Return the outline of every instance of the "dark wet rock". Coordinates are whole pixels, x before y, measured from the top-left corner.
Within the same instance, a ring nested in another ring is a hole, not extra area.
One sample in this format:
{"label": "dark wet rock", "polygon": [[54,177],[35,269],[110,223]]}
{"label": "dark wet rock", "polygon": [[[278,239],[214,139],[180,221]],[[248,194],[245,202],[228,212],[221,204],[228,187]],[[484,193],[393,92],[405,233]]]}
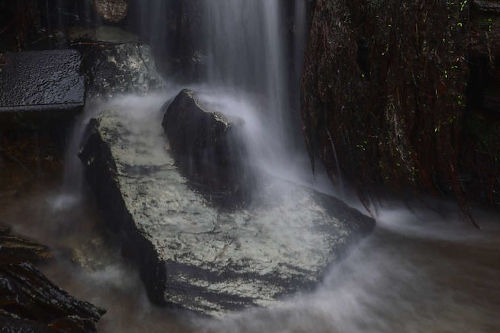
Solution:
{"label": "dark wet rock", "polygon": [[23,320],[16,316],[13,316],[7,313],[6,314],[0,311],[0,332],[5,333],[53,333],[54,331],[50,329],[46,325],[29,320]]}
{"label": "dark wet rock", "polygon": [[[117,94],[133,93],[142,94],[154,89],[162,87],[164,82],[156,70],[155,62],[151,53],[151,48],[147,45],[134,42],[120,43],[108,42],[100,43],[98,40],[94,46],[84,46],[81,48],[84,59],[84,63],[86,70],[88,85],[88,95],[95,96],[111,97]],[[111,35],[106,35],[106,38],[113,39]],[[123,34],[118,37],[123,39]]]}
{"label": "dark wet rock", "polygon": [[302,116],[306,141],[313,161],[320,160],[326,168],[332,180],[338,184],[342,178],[355,185],[360,192],[375,190],[380,198],[380,188],[400,194],[408,190],[412,197],[416,191],[454,196],[463,208],[467,199],[500,206],[500,120],[498,116],[500,72],[496,60],[500,54],[500,22],[497,10],[499,1],[461,1],[427,2],[401,1],[315,0],[302,77]]}
{"label": "dark wet rock", "polygon": [[112,44],[135,43],[139,42],[138,36],[132,33],[115,26],[101,25],[95,28],[83,27],[78,26],[76,27],[71,27],[69,30],[69,38],[71,42],[77,44],[81,42],[111,43]]}
{"label": "dark wet rock", "polygon": [[175,160],[164,147],[166,142],[156,117],[144,121],[110,109],[91,121],[81,158],[85,166],[87,178],[111,229],[122,237],[124,250],[138,266],[150,298],[158,304],[166,304],[214,316],[253,306],[271,306],[279,302],[280,297],[311,287],[319,282],[331,264],[339,259],[348,246],[373,229],[374,221],[336,199],[290,183],[270,178],[251,206],[244,209],[227,211],[215,207],[190,187],[189,182],[177,168]]}
{"label": "dark wet rock", "polygon": [[9,226],[1,225],[0,223],[0,236],[7,235],[11,232],[11,228]]}
{"label": "dark wet rock", "polygon": [[495,13],[496,14],[500,14],[500,3],[497,2],[499,1],[485,0],[473,0],[472,2],[475,7],[482,11]]}
{"label": "dark wet rock", "polygon": [[52,257],[52,256],[48,248],[33,241],[14,235],[12,235],[8,229],[0,229],[0,263],[5,264],[14,264],[28,261],[33,262],[37,262],[46,260]]}
{"label": "dark wet rock", "polygon": [[98,308],[89,303],[78,300],[49,281],[32,263],[46,260],[52,256],[46,247],[29,240],[11,234],[9,229],[1,227],[0,232],[0,314],[1,332],[42,332],[46,331],[69,332],[94,332],[96,323],[104,313],[104,310]]}
{"label": "dark wet rock", "polygon": [[88,97],[111,97],[118,94],[143,94],[149,91],[163,87],[164,82],[157,70],[150,46],[140,43],[138,36],[115,26],[101,26],[94,28],[73,27],[69,33],[71,43],[81,51],[83,58],[83,65],[87,80]]}
{"label": "dark wet rock", "polygon": [[76,315],[69,316],[57,319],[51,322],[48,326],[52,331],[70,333],[78,333],[97,332],[95,325],[95,319],[83,318]]}
{"label": "dark wet rock", "polygon": [[84,77],[80,74],[81,56],[77,50],[52,50],[50,51],[36,51],[16,53],[7,53],[4,60],[5,64],[0,69],[0,114],[22,111],[27,112],[44,111],[45,116],[51,115],[73,113],[81,110],[84,104],[85,92]]}
{"label": "dark wet rock", "polygon": [[0,307],[3,311],[14,314],[25,320],[33,321],[56,327],[64,323],[65,327],[87,327],[87,329],[74,330],[80,332],[89,332],[95,330],[95,324],[105,312],[89,303],[77,300],[61,289],[53,284],[30,263],[25,262],[16,264],[0,264]]}
{"label": "dark wet rock", "polygon": [[193,90],[183,89],[172,102],[164,107],[165,113],[162,124],[168,137],[170,148],[174,154],[179,165],[184,172],[198,187],[201,191],[225,193],[221,198],[240,198],[244,196],[243,191],[244,184],[249,182],[249,171],[244,168],[241,162],[245,157],[245,151],[244,146],[239,137],[238,132],[241,132],[244,121],[239,118],[225,116],[221,113],[211,109],[202,103]]}
{"label": "dark wet rock", "polygon": [[93,2],[95,10],[103,19],[109,22],[117,23],[123,20],[127,16],[128,6],[128,2],[124,0],[94,0]]}

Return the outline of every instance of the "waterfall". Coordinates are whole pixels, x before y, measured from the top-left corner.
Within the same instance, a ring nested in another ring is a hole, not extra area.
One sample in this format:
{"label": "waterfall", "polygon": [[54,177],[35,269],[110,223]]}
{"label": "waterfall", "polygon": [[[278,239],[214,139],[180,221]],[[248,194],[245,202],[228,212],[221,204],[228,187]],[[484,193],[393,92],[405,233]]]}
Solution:
{"label": "waterfall", "polygon": [[[305,0],[296,0],[292,7],[283,6],[283,2],[279,0],[203,0],[203,15],[202,22],[205,34],[203,39],[207,55],[207,73],[206,84],[212,88],[218,87],[235,96],[247,95],[253,105],[245,110],[241,107],[238,115],[245,119],[249,117],[245,112],[253,108],[252,120],[256,119],[261,123],[252,129],[247,128],[254,154],[253,160],[259,159],[266,164],[265,169],[281,168],[284,163],[289,164],[290,151],[297,135],[300,131],[298,112],[298,86],[305,34]],[[293,33],[294,41],[290,40],[288,21],[290,14],[297,21]],[[291,90],[291,79],[294,85]]]}
{"label": "waterfall", "polygon": [[205,28],[208,58],[208,83],[213,84],[220,84],[228,86],[234,86],[245,89],[258,90],[277,101],[282,102],[285,89],[284,39],[280,38],[282,19],[281,11],[276,0],[223,0],[219,1],[203,0],[204,18],[203,23]]}
{"label": "waterfall", "polygon": [[142,0],[141,5],[137,8],[138,12],[134,15],[138,16],[139,22],[141,29],[140,33],[146,40],[150,44],[162,49],[168,47],[164,44],[168,44],[167,31],[168,33],[168,23],[166,18],[167,8],[171,1],[167,0]]}
{"label": "waterfall", "polygon": [[49,200],[53,209],[56,210],[71,209],[82,200],[84,184],[84,178],[83,167],[79,158],[78,154],[83,136],[87,125],[91,119],[97,112],[97,102],[88,102],[83,111],[75,120],[71,129],[64,157],[64,165],[62,186],[59,193]]}

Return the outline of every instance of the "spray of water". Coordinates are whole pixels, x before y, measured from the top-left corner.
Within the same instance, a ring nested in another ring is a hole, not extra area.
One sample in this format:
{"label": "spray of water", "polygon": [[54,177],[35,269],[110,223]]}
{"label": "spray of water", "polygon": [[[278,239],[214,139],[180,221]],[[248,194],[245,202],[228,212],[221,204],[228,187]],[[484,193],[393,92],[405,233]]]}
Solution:
{"label": "spray of water", "polygon": [[[304,175],[306,157],[304,151],[295,146],[295,137],[300,127],[298,120],[298,100],[290,95],[293,89],[289,89],[288,82],[300,73],[300,66],[305,33],[305,5],[303,1],[296,1],[295,10],[296,22],[296,39],[294,55],[287,55],[287,39],[286,14],[280,1],[257,0],[253,1],[239,0],[225,0],[217,1],[203,0],[204,17],[203,24],[207,33],[204,39],[208,53],[207,68],[208,75],[206,84],[210,90],[205,92],[203,99],[222,112],[243,118],[246,122],[245,131],[246,143],[250,151],[249,161],[263,171],[286,178],[298,179],[298,174]],[[289,67],[292,62],[294,67]]]}

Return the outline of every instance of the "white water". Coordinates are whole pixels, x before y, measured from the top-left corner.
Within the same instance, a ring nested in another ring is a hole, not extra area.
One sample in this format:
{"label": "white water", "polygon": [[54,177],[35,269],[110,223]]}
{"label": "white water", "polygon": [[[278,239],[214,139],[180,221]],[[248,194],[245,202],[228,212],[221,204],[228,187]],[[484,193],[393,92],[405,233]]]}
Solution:
{"label": "white water", "polygon": [[295,136],[300,132],[298,96],[291,96],[294,87],[288,84],[299,75],[302,59],[305,31],[305,14],[304,1],[296,1],[295,12],[297,23],[294,28],[296,37],[292,56],[287,48],[287,38],[286,13],[282,2],[275,0],[223,0],[217,1],[203,0],[204,17],[202,21],[206,35],[204,39],[207,51],[207,75],[206,84],[208,88],[204,93],[203,99],[221,112],[241,117],[246,121],[246,143],[250,152],[249,160],[259,168],[268,173],[277,174],[287,178],[298,179],[298,173],[303,174],[306,159],[301,145],[297,146]]}

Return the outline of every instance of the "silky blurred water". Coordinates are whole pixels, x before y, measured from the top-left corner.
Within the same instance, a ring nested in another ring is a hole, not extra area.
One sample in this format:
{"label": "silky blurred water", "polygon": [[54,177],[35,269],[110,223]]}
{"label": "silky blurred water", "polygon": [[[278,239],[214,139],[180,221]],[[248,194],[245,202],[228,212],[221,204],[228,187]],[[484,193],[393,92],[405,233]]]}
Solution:
{"label": "silky blurred water", "polygon": [[[99,226],[104,224],[88,191],[82,200],[68,209],[55,208],[50,199],[59,192],[61,178],[33,183],[14,196],[2,196],[0,203],[3,221],[13,226],[15,231],[50,245],[56,255],[56,260],[42,269],[55,282],[73,294],[109,310],[98,326],[102,332],[136,332],[146,330],[150,332],[497,332],[500,325],[500,227],[498,215],[482,211],[475,212],[483,229],[479,231],[462,221],[459,215],[451,212],[444,215],[428,209],[420,208],[413,213],[398,205],[379,207],[378,225],[374,233],[354,248],[342,262],[332,268],[323,282],[316,290],[289,298],[280,307],[269,309],[256,309],[230,315],[220,322],[154,307],[148,301],[136,270],[124,261],[113,239],[108,237]],[[82,268],[72,258],[73,249],[80,249],[95,241],[101,245],[97,252],[87,251],[87,261],[101,263],[93,270]]]}
{"label": "silky blurred water", "polygon": [[[0,197],[1,221],[13,226],[15,232],[31,237],[51,247],[56,259],[42,269],[50,278],[72,294],[106,308],[108,312],[99,324],[101,332],[136,332],[146,330],[150,332],[496,332],[500,326],[500,220],[499,214],[477,209],[474,213],[482,229],[478,231],[462,218],[453,203],[430,201],[424,205],[418,201],[407,206],[400,203],[381,203],[371,210],[377,214],[377,227],[373,233],[354,247],[340,263],[331,268],[324,280],[315,290],[286,299],[279,308],[255,309],[229,315],[220,322],[150,305],[136,270],[121,257],[119,242],[102,227],[105,223],[97,210],[92,193],[83,185],[78,198],[61,195],[61,185],[69,180],[62,165],[59,170],[42,170],[38,173],[46,176],[19,183],[26,171],[9,161],[5,161],[0,170],[3,188]],[[97,105],[95,110],[115,108],[142,126],[157,131],[161,141],[160,108],[164,102],[175,95],[178,87],[171,87],[170,91],[148,96],[120,96],[116,100]],[[281,170],[279,164],[265,171],[334,194],[327,179],[309,177],[308,170],[288,168]],[[226,97],[220,91],[217,99],[206,101],[227,110],[248,110],[245,118],[252,133],[262,127],[250,104],[243,98]],[[350,201],[353,206],[362,209],[356,201]],[[214,96],[210,90],[208,96]]]}

